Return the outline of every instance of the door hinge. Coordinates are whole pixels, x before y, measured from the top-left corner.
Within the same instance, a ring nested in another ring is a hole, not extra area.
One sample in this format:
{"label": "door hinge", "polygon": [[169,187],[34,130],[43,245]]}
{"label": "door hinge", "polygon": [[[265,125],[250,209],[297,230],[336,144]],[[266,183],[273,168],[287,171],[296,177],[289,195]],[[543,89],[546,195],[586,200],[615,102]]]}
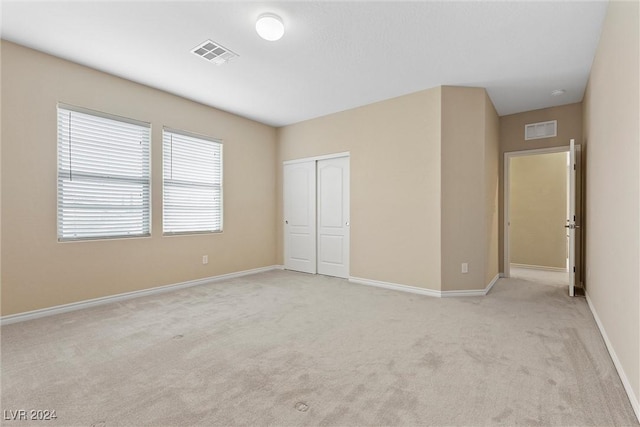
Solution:
{"label": "door hinge", "polygon": [[573,270],[574,274],[576,272],[576,268],[574,265]]}

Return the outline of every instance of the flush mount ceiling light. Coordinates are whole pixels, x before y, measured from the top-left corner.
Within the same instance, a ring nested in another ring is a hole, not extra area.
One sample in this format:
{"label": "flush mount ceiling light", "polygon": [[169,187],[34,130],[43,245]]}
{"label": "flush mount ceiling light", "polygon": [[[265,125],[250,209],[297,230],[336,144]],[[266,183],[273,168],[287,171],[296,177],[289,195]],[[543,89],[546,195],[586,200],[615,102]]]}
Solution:
{"label": "flush mount ceiling light", "polygon": [[260,16],[256,22],[256,30],[260,37],[266,40],[271,41],[275,41],[280,39],[284,34],[284,25],[282,19],[278,16],[274,14],[268,13],[260,15]]}
{"label": "flush mount ceiling light", "polygon": [[559,96],[564,94],[567,92],[563,89],[556,89],[551,92],[551,96]]}

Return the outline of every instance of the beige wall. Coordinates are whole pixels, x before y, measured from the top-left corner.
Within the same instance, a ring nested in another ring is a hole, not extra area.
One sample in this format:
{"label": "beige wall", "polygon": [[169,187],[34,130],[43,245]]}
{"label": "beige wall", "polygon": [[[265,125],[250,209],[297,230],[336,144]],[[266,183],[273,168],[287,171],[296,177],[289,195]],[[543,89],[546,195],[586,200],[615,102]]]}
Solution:
{"label": "beige wall", "polygon": [[567,247],[566,226],[567,212],[567,153],[563,152],[517,157],[512,158],[510,164],[510,254],[512,263],[558,268],[566,268]]}
{"label": "beige wall", "polygon": [[609,5],[584,100],[584,133],[589,152],[587,160],[586,205],[588,214],[586,266],[587,270],[587,294],[606,332],[621,368],[621,377],[626,378],[632,390],[631,398],[640,419],[638,400],[640,396],[640,231],[639,227],[640,213],[640,167],[639,48],[639,3],[611,1]]}
{"label": "beige wall", "polygon": [[[582,133],[582,103],[576,103],[567,105],[536,110],[500,117],[500,144],[499,165],[500,169],[498,198],[499,198],[499,270],[504,273],[504,153],[518,151],[565,146],[569,145],[570,139],[575,139],[576,144],[586,145],[583,140]],[[558,121],[556,137],[524,141],[524,128],[525,124],[540,122],[554,120]]]}
{"label": "beige wall", "polygon": [[1,99],[2,101],[2,67],[3,63],[2,59],[1,50],[0,51],[0,316],[2,313],[2,273],[1,275],[2,269],[2,172],[1,168],[2,162],[2,131],[1,133],[2,125],[2,113],[3,109]]}
{"label": "beige wall", "polygon": [[499,273],[499,244],[498,240],[499,232],[499,215],[498,211],[499,203],[499,179],[500,173],[499,166],[500,146],[499,137],[500,130],[499,123],[499,118],[492,102],[485,92],[485,149],[484,156],[485,178],[485,276],[484,284],[489,284]]}
{"label": "beige wall", "polygon": [[[271,265],[275,264],[275,201],[276,129],[147,87],[3,41],[2,52],[2,315],[6,315],[83,300]],[[152,123],[152,238],[57,243],[56,228],[56,106],[59,101]],[[224,142],[224,232],[220,234],[162,237],[161,131],[163,125],[221,138]],[[202,265],[201,258],[209,254],[209,265]]]}
{"label": "beige wall", "polygon": [[350,276],[440,290],[440,88],[435,88],[280,128],[278,135],[278,227],[278,260],[282,264],[283,244],[282,211],[282,161],[350,151],[351,185],[351,228]]}
{"label": "beige wall", "polygon": [[[497,273],[497,263],[495,251],[497,240],[495,217],[497,202],[495,196],[497,180],[497,128],[498,118],[484,88],[452,87],[444,86],[442,92],[442,290],[468,290],[484,288]],[[461,263],[468,263],[468,273],[461,273]]]}
{"label": "beige wall", "polygon": [[[351,276],[442,291],[483,289],[498,273],[497,249],[498,116],[483,88],[443,87],[432,89],[281,128],[278,135],[278,257],[282,263],[282,161],[349,151],[351,156]],[[461,262],[469,263],[469,274],[461,274]]]}

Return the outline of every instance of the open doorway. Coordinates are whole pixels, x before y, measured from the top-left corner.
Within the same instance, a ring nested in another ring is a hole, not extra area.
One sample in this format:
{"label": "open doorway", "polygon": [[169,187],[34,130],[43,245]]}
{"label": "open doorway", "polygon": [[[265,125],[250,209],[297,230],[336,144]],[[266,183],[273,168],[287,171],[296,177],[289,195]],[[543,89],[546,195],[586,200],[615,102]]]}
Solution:
{"label": "open doorway", "polygon": [[[558,286],[569,286],[571,296],[573,293],[572,278],[575,277],[575,285],[580,288],[579,271],[581,254],[579,237],[576,233],[578,226],[571,230],[567,229],[568,224],[576,224],[576,216],[571,213],[570,185],[572,169],[569,147],[557,147],[547,149],[505,153],[505,276],[518,278]],[[573,231],[576,247],[575,265],[569,265],[571,241],[570,236]],[[576,165],[579,165],[579,156],[576,156]],[[580,212],[578,200],[576,213]],[[576,190],[574,197],[578,195]]]}

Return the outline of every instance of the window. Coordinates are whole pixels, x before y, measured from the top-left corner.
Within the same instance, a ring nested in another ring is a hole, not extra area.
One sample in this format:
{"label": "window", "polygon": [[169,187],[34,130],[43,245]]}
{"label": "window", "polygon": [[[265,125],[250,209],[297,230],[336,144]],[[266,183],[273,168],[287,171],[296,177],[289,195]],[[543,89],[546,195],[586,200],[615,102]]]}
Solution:
{"label": "window", "polygon": [[222,232],[223,211],[222,206],[222,142],[180,131],[164,129],[163,137],[163,233],[170,234],[208,232]]}
{"label": "window", "polygon": [[58,241],[150,236],[150,124],[65,105],[58,104]]}

